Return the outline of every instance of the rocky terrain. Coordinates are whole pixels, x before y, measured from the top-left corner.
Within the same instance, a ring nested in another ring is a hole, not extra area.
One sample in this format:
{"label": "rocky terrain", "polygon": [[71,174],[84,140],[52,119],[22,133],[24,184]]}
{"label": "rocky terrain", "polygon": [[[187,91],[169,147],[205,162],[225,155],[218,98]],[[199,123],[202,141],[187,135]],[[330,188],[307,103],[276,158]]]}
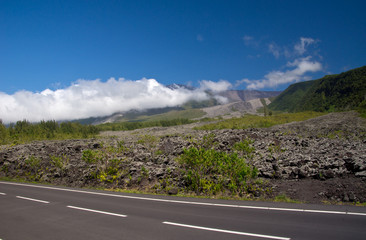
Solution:
{"label": "rocky terrain", "polygon": [[[281,194],[296,200],[313,203],[330,202],[339,202],[362,203],[366,202],[366,119],[359,118],[356,112],[346,112],[344,113],[334,113],[305,121],[281,125],[266,129],[226,130],[202,131],[193,129],[197,124],[163,128],[154,128],[120,132],[104,132],[96,139],[48,141],[40,141],[27,144],[0,147],[0,177],[18,178],[40,182],[79,187],[93,187],[129,189],[158,193],[173,194],[181,193],[192,194],[200,194],[190,192],[185,189],[185,178],[178,160],[185,149],[192,146],[210,148],[227,153],[235,152],[235,144],[245,141],[250,144],[251,153],[244,156],[249,164],[258,168],[258,180],[255,188],[250,188],[243,197],[257,199],[272,199]],[[218,196],[230,196],[224,193]]]}

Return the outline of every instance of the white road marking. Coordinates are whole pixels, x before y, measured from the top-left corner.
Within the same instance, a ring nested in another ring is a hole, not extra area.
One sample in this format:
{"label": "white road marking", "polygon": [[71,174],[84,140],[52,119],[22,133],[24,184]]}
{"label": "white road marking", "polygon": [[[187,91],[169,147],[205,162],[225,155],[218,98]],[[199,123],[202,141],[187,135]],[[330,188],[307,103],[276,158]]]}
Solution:
{"label": "white road marking", "polygon": [[[6,193],[4,193],[0,192],[0,195],[6,195]],[[0,240],[1,240],[1,239],[0,238]]]}
{"label": "white road marking", "polygon": [[182,227],[197,229],[202,230],[218,232],[231,234],[249,236],[254,237],[271,239],[284,240],[290,240],[290,238],[284,237],[275,236],[259,234],[250,233],[235,231],[220,229],[204,227],[191,225],[177,223],[169,222],[163,222],[163,224],[165,224]]}
{"label": "white road marking", "polygon": [[198,205],[204,206],[227,207],[233,208],[256,209],[262,210],[283,211],[297,212],[310,213],[335,214],[340,214],[345,215],[343,214],[351,215],[366,216],[366,213],[351,212],[343,211],[330,211],[316,210],[306,209],[286,208],[264,207],[257,206],[243,205],[218,204],[213,203],[201,202],[193,202],[189,201],[173,200],[154,198],[142,197],[121,195],[115,194],[96,192],[92,192],[88,191],[71,189],[59,188],[46,186],[25,184],[10,182],[1,182],[0,180],[0,184],[16,185],[21,186],[37,188],[48,189],[62,191],[81,193],[88,194],[104,196],[123,198],[130,199],[134,199],[150,201],[163,202],[183,204]]}
{"label": "white road marking", "polygon": [[66,206],[69,208],[85,211],[87,211],[97,213],[108,215],[116,216],[121,217],[127,217],[127,215],[125,215],[114,213],[102,211],[90,209],[84,208],[73,206]]}
{"label": "white road marking", "polygon": [[304,210],[304,212],[319,213],[334,214],[347,214],[347,212],[333,211],[316,210]]}
{"label": "white road marking", "polygon": [[27,200],[34,201],[35,202],[46,203],[47,204],[51,202],[36,199],[19,196],[16,196],[16,198]]}
{"label": "white road marking", "polygon": [[347,212],[347,214],[352,215],[366,216],[366,213],[362,213],[352,212]]}

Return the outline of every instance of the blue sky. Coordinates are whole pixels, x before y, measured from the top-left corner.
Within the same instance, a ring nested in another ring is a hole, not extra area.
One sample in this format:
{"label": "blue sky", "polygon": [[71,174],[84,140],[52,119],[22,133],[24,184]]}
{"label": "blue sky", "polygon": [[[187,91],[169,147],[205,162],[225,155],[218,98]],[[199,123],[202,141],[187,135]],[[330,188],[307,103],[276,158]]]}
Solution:
{"label": "blue sky", "polygon": [[[155,79],[158,84],[165,85],[175,83],[192,85],[205,90],[216,83],[215,88],[235,89],[284,90],[290,83],[319,78],[327,74],[339,73],[366,64],[366,18],[364,14],[366,7],[365,1],[218,1],[92,1],[66,1],[0,0],[0,96],[5,106],[5,99],[13,104],[12,112],[17,112],[28,97],[38,101],[37,95],[45,92],[54,99],[60,97],[55,93],[72,89],[79,85],[88,88],[96,81],[108,90],[106,85],[111,79],[122,84],[140,82],[151,83],[147,79]],[[5,114],[11,115],[4,107],[0,111],[0,118],[6,119]],[[21,91],[28,93],[20,96]],[[55,116],[49,113],[49,117]]]}

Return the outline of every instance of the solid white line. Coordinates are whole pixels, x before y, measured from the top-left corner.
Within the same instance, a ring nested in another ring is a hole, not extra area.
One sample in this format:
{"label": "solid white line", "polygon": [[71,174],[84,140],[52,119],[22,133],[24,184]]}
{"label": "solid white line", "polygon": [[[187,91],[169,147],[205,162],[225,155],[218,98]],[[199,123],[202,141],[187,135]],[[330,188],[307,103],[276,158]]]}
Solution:
{"label": "solid white line", "polygon": [[36,199],[19,196],[16,196],[16,198],[27,200],[34,201],[35,202],[46,203],[47,204],[51,202]]}
{"label": "solid white line", "polygon": [[284,208],[266,207],[243,205],[218,204],[213,203],[201,202],[196,202],[176,200],[171,200],[155,198],[142,197],[132,196],[120,195],[107,193],[95,192],[86,191],[82,190],[68,189],[52,187],[36,185],[25,184],[10,182],[1,182],[0,180],[0,184],[16,185],[21,186],[37,188],[48,189],[62,191],[72,192],[79,193],[96,195],[114,197],[130,199],[134,199],[150,201],[163,202],[171,203],[186,204],[194,205],[209,206],[223,207],[238,208],[253,209],[264,210],[283,211],[298,212],[311,213],[334,214],[346,214],[351,215],[366,216],[366,213],[362,213],[352,212],[352,213],[344,211],[345,212],[337,211],[328,211],[318,210],[304,209]]}
{"label": "solid white line", "polygon": [[347,212],[333,211],[316,210],[304,210],[304,212],[317,213],[333,214],[347,214]]}
{"label": "solid white line", "polygon": [[286,211],[299,212],[304,212],[304,209],[300,209],[286,208],[277,208],[269,207],[268,210],[282,211]]}
{"label": "solid white line", "polygon": [[90,209],[78,207],[72,206],[66,206],[69,208],[80,210],[92,212],[97,213],[108,215],[116,216],[121,217],[127,217],[127,215],[125,215],[114,213],[102,211]]}
{"label": "solid white line", "polygon": [[347,212],[347,214],[352,215],[365,216],[366,216],[366,213],[362,213],[352,212]]}
{"label": "solid white line", "polygon": [[290,240],[290,238],[282,237],[267,235],[250,233],[235,231],[220,229],[204,227],[191,225],[182,224],[178,223],[168,222],[163,222],[163,224],[173,225],[176,226],[190,228],[202,230],[218,232],[232,234],[248,236],[263,238],[271,239],[286,240]]}

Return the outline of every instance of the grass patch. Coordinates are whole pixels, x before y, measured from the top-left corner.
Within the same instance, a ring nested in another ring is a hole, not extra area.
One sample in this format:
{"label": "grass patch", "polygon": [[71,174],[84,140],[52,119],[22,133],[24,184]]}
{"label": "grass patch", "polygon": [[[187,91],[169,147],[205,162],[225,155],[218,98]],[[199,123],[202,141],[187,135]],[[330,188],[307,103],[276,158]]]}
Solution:
{"label": "grass patch", "polygon": [[266,117],[255,115],[246,115],[240,118],[234,118],[215,123],[209,124],[199,127],[194,129],[203,130],[227,129],[236,129],[259,128],[266,128],[282,124],[298,121],[302,121],[313,118],[321,116],[327,113],[313,112],[302,112],[300,113],[285,113],[269,116],[264,116]]}
{"label": "grass patch", "polygon": [[187,118],[176,118],[174,119],[164,119],[151,121],[144,121],[124,122],[112,123],[108,123],[97,125],[97,129],[100,131],[125,131],[139,129],[151,127],[165,127],[181,125],[193,123],[194,121],[190,120]]}
{"label": "grass patch", "polygon": [[302,203],[301,201],[295,200],[290,198],[284,194],[280,194],[276,196],[274,200],[275,202],[279,202],[294,203]]}

